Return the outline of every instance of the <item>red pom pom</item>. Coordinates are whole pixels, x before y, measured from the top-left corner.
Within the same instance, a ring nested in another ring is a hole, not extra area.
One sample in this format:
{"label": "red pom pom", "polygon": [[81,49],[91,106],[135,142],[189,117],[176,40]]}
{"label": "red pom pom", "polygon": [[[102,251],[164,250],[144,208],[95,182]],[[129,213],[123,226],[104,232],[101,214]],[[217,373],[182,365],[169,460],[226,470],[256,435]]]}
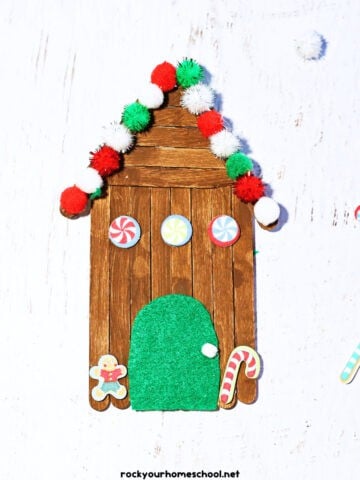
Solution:
{"label": "red pom pom", "polygon": [[68,215],[76,215],[80,214],[85,211],[88,204],[88,195],[81,190],[77,186],[73,186],[64,190],[61,195],[60,200],[60,207],[63,212]]}
{"label": "red pom pom", "polygon": [[252,174],[248,175],[245,175],[237,179],[234,185],[234,192],[237,197],[241,200],[246,203],[252,203],[256,202],[259,198],[263,197],[265,192],[265,186],[260,178],[257,177]]}
{"label": "red pom pom", "polygon": [[197,120],[197,124],[203,136],[208,137],[215,134],[219,132],[223,129],[223,119],[220,113],[214,110],[210,110],[205,112],[198,116]]}
{"label": "red pom pom", "polygon": [[157,65],[154,69],[151,74],[151,82],[159,86],[163,92],[167,92],[173,89],[176,85],[176,68],[171,64],[167,62],[163,62],[162,64]]}
{"label": "red pom pom", "polygon": [[112,148],[106,145],[101,147],[98,151],[94,152],[90,160],[90,166],[98,171],[101,176],[106,176],[110,175],[116,171],[120,169],[120,156],[118,152]]}

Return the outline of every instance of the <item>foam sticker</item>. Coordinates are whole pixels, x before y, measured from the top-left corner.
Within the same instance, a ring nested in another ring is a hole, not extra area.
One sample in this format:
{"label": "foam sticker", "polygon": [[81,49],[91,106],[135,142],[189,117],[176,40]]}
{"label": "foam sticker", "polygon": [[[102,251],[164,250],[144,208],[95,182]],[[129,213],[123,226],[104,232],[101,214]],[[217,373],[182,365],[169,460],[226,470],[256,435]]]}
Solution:
{"label": "foam sticker", "polygon": [[248,378],[256,379],[260,372],[260,359],[256,351],[250,347],[246,346],[237,346],[232,352],[229,358],[225,371],[220,391],[219,400],[224,404],[230,404],[234,395],[239,369],[242,362],[246,363],[245,373]]}
{"label": "foam sticker", "polygon": [[167,217],[163,222],[161,226],[161,235],[164,242],[171,246],[182,246],[189,242],[192,236],[192,227],[190,221],[183,216],[174,214]]}
{"label": "foam sticker", "polygon": [[238,224],[234,218],[230,216],[226,215],[219,215],[213,219],[209,225],[208,229],[208,233],[211,240],[214,244],[221,247],[225,247],[233,245],[240,237],[240,228]]}
{"label": "foam sticker", "polygon": [[91,393],[92,397],[95,401],[102,401],[107,395],[111,395],[117,399],[122,399],[126,397],[127,393],[126,387],[122,385],[118,382],[119,379],[125,377],[127,374],[127,368],[123,365],[119,365],[115,356],[107,354],[100,357],[98,365],[90,368],[90,377],[98,380],[98,384],[93,388]]}
{"label": "foam sticker", "polygon": [[109,231],[109,238],[113,244],[117,247],[122,248],[130,248],[134,246],[139,240],[141,235],[141,231],[139,223],[133,218],[129,216],[123,215],[113,220],[110,226]]}

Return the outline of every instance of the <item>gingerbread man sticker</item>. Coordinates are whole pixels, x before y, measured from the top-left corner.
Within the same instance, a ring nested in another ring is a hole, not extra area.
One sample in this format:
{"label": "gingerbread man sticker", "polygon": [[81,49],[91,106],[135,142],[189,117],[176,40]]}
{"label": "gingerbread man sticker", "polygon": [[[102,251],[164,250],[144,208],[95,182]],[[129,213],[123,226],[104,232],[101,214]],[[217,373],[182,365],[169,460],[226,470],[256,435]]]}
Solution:
{"label": "gingerbread man sticker", "polygon": [[99,365],[91,367],[90,372],[90,377],[99,381],[97,385],[92,390],[91,394],[93,399],[97,401],[101,401],[109,394],[118,399],[122,399],[126,397],[127,393],[126,387],[122,385],[117,380],[124,377],[127,375],[127,368],[123,365],[119,365],[117,360],[114,355],[107,354],[100,357],[98,364]]}

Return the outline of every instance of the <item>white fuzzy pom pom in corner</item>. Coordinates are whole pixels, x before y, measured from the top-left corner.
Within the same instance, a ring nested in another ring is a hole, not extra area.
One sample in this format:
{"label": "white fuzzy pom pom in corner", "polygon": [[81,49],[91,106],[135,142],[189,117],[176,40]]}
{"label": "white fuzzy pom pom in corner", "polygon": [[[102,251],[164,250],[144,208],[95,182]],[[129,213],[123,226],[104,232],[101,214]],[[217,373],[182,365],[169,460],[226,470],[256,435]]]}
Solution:
{"label": "white fuzzy pom pom in corner", "polygon": [[234,134],[227,130],[224,129],[219,132],[209,137],[210,141],[210,148],[213,154],[221,158],[226,158],[240,149],[240,142],[238,138]]}
{"label": "white fuzzy pom pom in corner", "polygon": [[142,90],[139,95],[138,99],[140,103],[150,109],[157,109],[163,104],[164,100],[164,93],[157,85],[152,83],[148,83]]}
{"label": "white fuzzy pom pom in corner", "polygon": [[296,49],[299,56],[306,60],[317,60],[321,57],[323,45],[323,38],[320,34],[315,31],[308,31],[298,38],[296,40]]}
{"label": "white fuzzy pom pom in corner", "polygon": [[264,226],[268,226],[278,221],[280,214],[280,206],[276,201],[269,197],[264,196],[257,201],[254,206],[254,215],[257,221]]}
{"label": "white fuzzy pom pom in corner", "polygon": [[214,106],[214,92],[211,88],[206,85],[200,83],[186,89],[182,96],[181,101],[181,105],[189,110],[193,114],[197,115],[209,110]]}
{"label": "white fuzzy pom pom in corner", "polygon": [[109,146],[115,150],[123,153],[127,151],[132,147],[134,140],[133,136],[129,130],[123,125],[117,122],[114,122],[109,125],[103,128],[102,135],[102,141],[105,145]]}
{"label": "white fuzzy pom pom in corner", "polygon": [[103,183],[103,179],[95,169],[88,167],[81,172],[78,176],[78,178],[75,184],[79,189],[86,193],[90,194],[96,191],[97,189],[102,187]]}

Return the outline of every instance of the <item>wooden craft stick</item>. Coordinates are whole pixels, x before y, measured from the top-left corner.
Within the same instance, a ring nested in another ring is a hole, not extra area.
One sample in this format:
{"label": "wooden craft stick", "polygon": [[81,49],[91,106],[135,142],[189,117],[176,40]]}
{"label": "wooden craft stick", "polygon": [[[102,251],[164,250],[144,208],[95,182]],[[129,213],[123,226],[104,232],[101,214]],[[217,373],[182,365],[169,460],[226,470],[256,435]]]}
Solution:
{"label": "wooden craft stick", "polygon": [[[234,297],[235,319],[235,345],[247,345],[255,349],[256,341],[256,332],[254,302],[254,273],[253,244],[253,221],[250,207],[243,203],[234,196],[232,198],[232,205],[233,217],[238,221],[241,231],[241,236],[237,243],[233,245],[234,265]],[[257,394],[257,384],[256,380],[247,378],[245,374],[245,368],[241,365],[237,383],[237,396],[240,401],[247,404],[252,403],[256,400]]]}
{"label": "wooden craft stick", "polygon": [[[213,283],[213,301],[214,307],[213,320],[219,342],[221,372],[223,373],[225,369],[227,360],[234,347],[234,294],[232,286],[233,284],[233,268],[232,247],[220,247],[212,243],[212,253],[213,269],[212,273]],[[227,188],[220,188],[212,190],[212,217],[216,217],[224,212],[231,212],[231,189]],[[207,241],[211,242],[210,237]]]}
{"label": "wooden craft stick", "polygon": [[193,279],[193,296],[204,304],[213,319],[213,298],[212,275],[212,246],[207,233],[207,227],[211,219],[212,211],[209,202],[209,190],[195,190],[192,191],[192,222],[194,226],[194,230],[192,240],[192,257]]}
{"label": "wooden craft stick", "polygon": [[151,278],[151,299],[171,293],[171,268],[170,264],[171,252],[171,247],[162,240],[160,231],[162,222],[170,213],[170,188],[153,188],[151,191],[151,269],[152,273]]}
{"label": "wooden craft stick", "polygon": [[[192,251],[192,238],[188,243],[180,247],[173,247],[171,250],[171,293],[177,293],[192,296],[193,294],[192,281],[192,263],[191,259]],[[171,191],[171,214],[180,214],[184,216],[191,222],[191,192],[189,189],[181,188],[173,188]]]}
{"label": "wooden craft stick", "polygon": [[[130,258],[129,253],[130,249],[125,249],[119,248],[111,244],[110,249],[110,283],[111,287],[110,292],[110,346],[109,351],[104,353],[109,353],[115,356],[120,363],[126,366],[128,362],[130,335],[131,309],[130,311],[131,299]],[[111,220],[121,215],[133,215],[132,198],[132,189],[128,187],[120,187],[112,191],[111,200]],[[127,408],[129,405],[129,398],[119,399],[111,397],[111,401],[113,405],[119,408]],[[128,390],[128,379],[126,376],[123,380],[124,385]]]}
{"label": "wooden craft stick", "polygon": [[[107,240],[109,221],[110,223],[110,205],[109,196],[96,201],[92,211],[91,220],[91,270],[90,293],[89,356],[90,367],[97,365],[99,358],[104,354],[109,352],[110,345],[109,302],[110,291],[109,276],[109,250],[110,246]],[[96,401],[91,397],[91,392],[97,383],[95,379],[89,378],[89,400],[92,407],[97,410],[101,411],[107,409],[110,403],[109,396],[101,401]]]}

